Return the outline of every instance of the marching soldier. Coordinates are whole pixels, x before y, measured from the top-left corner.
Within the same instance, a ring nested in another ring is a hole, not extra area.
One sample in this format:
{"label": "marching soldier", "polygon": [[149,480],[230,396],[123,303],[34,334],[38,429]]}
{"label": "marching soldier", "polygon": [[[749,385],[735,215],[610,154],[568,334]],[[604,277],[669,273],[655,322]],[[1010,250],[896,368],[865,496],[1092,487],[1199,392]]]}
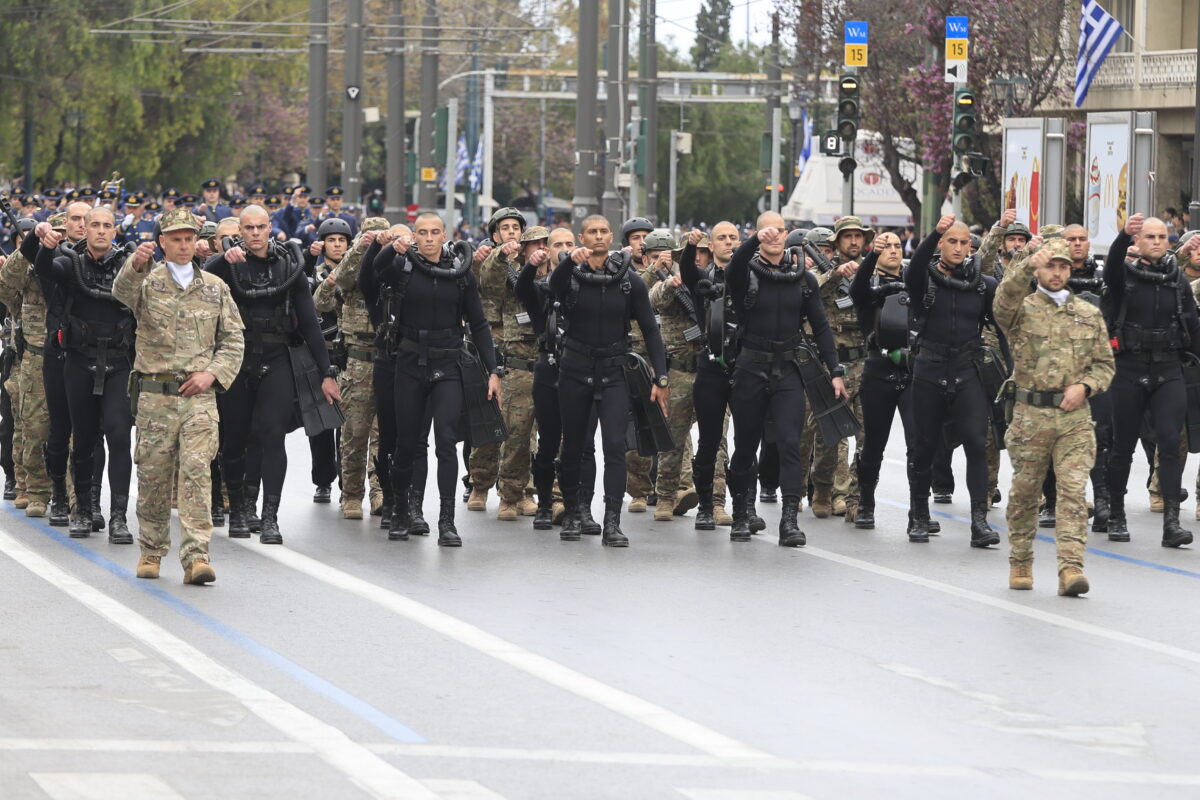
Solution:
{"label": "marching soldier", "polygon": [[[1087,537],[1086,483],[1095,460],[1096,442],[1088,399],[1107,390],[1116,369],[1106,327],[1098,307],[1077,298],[1067,286],[1073,259],[1065,241],[1054,238],[1027,260],[1012,264],[996,292],[993,314],[1012,346],[1015,410],[1005,438],[1014,472],[1007,508],[1010,546],[1010,589],[1031,589],[1037,500],[1047,468],[1053,465],[1058,487],[1056,539],[1059,595],[1078,596],[1090,590],[1082,569]],[[1030,278],[1036,278],[1036,290],[1030,289]]]}
{"label": "marching soldier", "polygon": [[179,209],[163,216],[159,241],[166,260],[156,267],[152,259],[156,244],[143,242],[126,262],[113,284],[113,295],[132,310],[138,322],[134,382],[137,411],[138,518],[141,553],[136,573],[138,578],[159,578],[161,559],[170,550],[171,478],[178,464],[177,497],[181,529],[180,555],[186,584],[203,584],[216,580],[208,552],[212,529],[209,507],[211,493],[210,465],[218,446],[216,393],[231,385],[238,374],[244,347],[241,316],[226,284],[212,274],[196,268],[192,262],[198,229],[193,214]]}
{"label": "marching soldier", "polygon": [[[653,490],[652,475],[654,458],[642,456],[634,449],[626,454],[627,474],[627,484],[626,491],[630,497],[628,509],[631,513],[645,513],[653,500]],[[649,288],[657,280],[648,270],[648,261],[643,247],[645,238],[655,229],[653,223],[644,217],[634,217],[624,222],[621,232],[621,246],[629,250],[632,260],[632,268]],[[647,355],[642,332],[639,328],[632,332],[633,351],[644,357]],[[585,498],[581,494],[581,507]]]}
{"label": "marching soldier", "polygon": [[1032,238],[1031,230],[1023,223],[1016,220],[1017,214],[1015,207],[1004,211],[1000,220],[988,232],[979,248],[980,260],[983,270],[998,280],[1002,279],[1013,257],[1025,247]]}

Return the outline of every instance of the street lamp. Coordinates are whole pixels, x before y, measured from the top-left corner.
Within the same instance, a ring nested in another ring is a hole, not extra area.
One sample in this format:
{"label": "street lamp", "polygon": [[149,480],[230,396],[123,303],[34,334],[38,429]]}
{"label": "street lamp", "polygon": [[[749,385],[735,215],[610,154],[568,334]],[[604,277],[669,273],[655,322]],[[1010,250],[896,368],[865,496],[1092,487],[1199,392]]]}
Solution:
{"label": "street lamp", "polygon": [[85,117],[84,113],[80,111],[70,111],[65,114],[65,118],[68,125],[74,130],[75,136],[75,187],[77,188],[81,185],[80,180],[81,165],[80,148],[82,123]]}
{"label": "street lamp", "polygon": [[1024,107],[1030,97],[1030,82],[1025,76],[1019,74],[1006,77],[998,77],[989,82],[989,92],[992,100],[997,103],[1004,102],[1006,117],[1012,117],[1016,106]]}

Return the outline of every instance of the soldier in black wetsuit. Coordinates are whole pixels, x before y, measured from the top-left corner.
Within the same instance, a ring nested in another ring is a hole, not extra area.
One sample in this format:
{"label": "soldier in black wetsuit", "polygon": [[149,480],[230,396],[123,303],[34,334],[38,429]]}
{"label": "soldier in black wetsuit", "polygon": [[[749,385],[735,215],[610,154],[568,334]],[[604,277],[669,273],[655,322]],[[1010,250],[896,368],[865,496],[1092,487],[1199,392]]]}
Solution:
{"label": "soldier in black wetsuit", "polygon": [[751,533],[749,517],[750,498],[755,488],[756,458],[768,418],[772,419],[780,460],[780,487],[783,498],[779,535],[780,546],[803,546],[807,539],[796,523],[805,471],[799,452],[805,416],[805,396],[800,364],[818,356],[807,348],[803,325],[809,324],[821,360],[831,373],[836,397],[847,397],[833,337],[823,309],[816,278],[798,259],[797,250],[786,250],[781,216],[769,211],[758,218],[758,231],[739,246],[726,269],[726,286],[738,315],[738,352],[733,374],[730,402],[734,426],[734,451],[728,470],[728,482],[733,496],[734,520],[731,536],[732,541],[749,541]]}
{"label": "soldier in black wetsuit", "polygon": [[341,400],[325,341],[304,272],[303,257],[297,245],[272,241],[270,218],[261,206],[248,206],[239,217],[241,242],[209,260],[206,269],[227,282],[245,325],[245,353],[239,375],[227,391],[217,397],[224,429],[223,459],[230,500],[229,535],[236,538],[249,537],[251,509],[245,491],[247,446],[252,434],[261,448],[261,476],[263,492],[260,543],[282,544],[278,515],[287,463],[285,435],[299,426],[296,386],[289,347],[306,346],[322,377],[321,390],[327,403]]}
{"label": "soldier in black wetsuit", "polygon": [[[1200,356],[1200,320],[1192,290],[1169,247],[1167,228],[1160,219],[1134,214],[1111,244],[1103,273],[1106,288],[1105,311],[1114,346],[1116,373],[1111,388],[1113,411],[1113,441],[1108,470],[1108,483],[1111,508],[1107,534],[1110,541],[1129,541],[1124,499],[1133,453],[1147,410],[1159,457],[1158,477],[1164,510],[1162,546],[1177,547],[1193,542],[1192,533],[1180,527],[1179,514],[1182,467],[1179,455],[1179,437],[1185,421],[1187,396],[1182,373],[1182,359],[1185,351]],[[1128,248],[1136,241],[1138,257],[1126,260]]]}
{"label": "soldier in black wetsuit", "polygon": [[109,541],[119,544],[133,543],[126,519],[132,465],[131,436],[133,421],[127,386],[133,352],[135,321],[131,311],[112,296],[112,282],[129,253],[112,245],[116,232],[115,217],[107,208],[94,208],[85,215],[86,236],[83,241],[54,253],[62,237],[55,231],[45,231],[33,266],[43,285],[54,284],[62,291],[61,345],[66,355],[63,374],[72,433],[72,454],[77,511],[71,518],[69,532],[72,537],[87,537],[93,529],[93,469],[97,439],[102,431],[110,451],[108,462],[110,489]]}
{"label": "soldier in black wetsuit", "polygon": [[[464,370],[477,369],[479,361],[488,374],[487,399],[501,399],[501,387],[493,340],[483,312],[476,278],[470,268],[474,251],[463,242],[447,248],[444,223],[436,214],[421,214],[414,225],[415,237],[404,233],[392,240],[391,251],[383,250],[364,263],[358,283],[367,298],[377,297],[383,305],[377,330],[385,350],[395,358],[394,408],[396,439],[391,468],[394,503],[389,539],[406,540],[409,534],[409,489],[422,437],[427,435],[430,417],[434,432],[440,505],[438,545],[457,547],[462,543],[454,523],[458,433],[465,406],[464,384],[469,382]],[[467,357],[463,348],[466,327],[478,353]]]}
{"label": "soldier in black wetsuit", "polygon": [[613,233],[605,217],[593,215],[583,221],[579,239],[584,245],[563,256],[551,274],[549,283],[563,317],[564,334],[560,348],[559,405],[563,435],[559,481],[567,509],[561,537],[566,540],[579,539],[579,491],[585,441],[594,437],[596,425],[600,424],[604,455],[604,512],[602,544],[617,547],[629,546],[620,526],[621,505],[626,485],[626,430],[631,400],[623,371],[630,358],[630,323],[635,320],[644,337],[655,382],[649,399],[665,412],[669,390],[665,350],[644,282],[632,269],[632,258],[623,252],[609,253]]}
{"label": "soldier in black wetsuit", "polygon": [[970,257],[970,233],[965,224],[955,221],[954,215],[945,215],[917,249],[906,271],[904,281],[912,303],[916,334],[913,346],[913,382],[910,389],[916,437],[910,469],[909,539],[913,542],[929,542],[929,496],[932,460],[947,418],[953,421],[967,458],[967,481],[971,503],[971,546],[982,548],[999,544],[999,536],[986,520],[989,505],[986,445],[992,398],[987,397],[976,362],[982,350],[981,328],[990,322],[992,302],[998,282],[981,271],[979,257]]}

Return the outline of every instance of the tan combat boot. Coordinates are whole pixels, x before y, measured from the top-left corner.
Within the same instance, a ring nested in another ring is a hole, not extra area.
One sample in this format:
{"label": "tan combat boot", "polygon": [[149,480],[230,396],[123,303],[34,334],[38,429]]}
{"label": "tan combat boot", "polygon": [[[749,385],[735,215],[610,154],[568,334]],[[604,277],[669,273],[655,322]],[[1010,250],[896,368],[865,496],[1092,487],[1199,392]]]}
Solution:
{"label": "tan combat boot", "polygon": [[1087,579],[1082,570],[1077,567],[1070,566],[1062,569],[1059,574],[1059,580],[1058,595],[1063,596],[1078,596],[1087,593],[1090,587]]}
{"label": "tan combat boot", "polygon": [[19,488],[16,497],[13,502],[15,507],[19,509],[23,509],[27,508],[30,502],[30,498],[24,489]]}
{"label": "tan combat boot", "polygon": [[343,519],[358,520],[363,519],[362,501],[343,497],[341,502]]}
{"label": "tan combat boot", "polygon": [[538,507],[537,502],[528,497],[524,497],[517,505],[517,509],[520,516],[533,516],[536,514]]}
{"label": "tan combat boot", "polygon": [[690,487],[677,490],[672,507],[674,516],[683,516],[689,511],[697,507],[699,500],[698,494],[694,487]]}
{"label": "tan combat boot", "polygon": [[833,516],[845,516],[847,513],[847,504],[844,497],[839,496],[833,500]]}
{"label": "tan combat boot", "polygon": [[633,497],[628,504],[628,511],[631,513],[646,513],[648,506],[647,499],[644,495],[639,497]]}
{"label": "tan combat boot", "polygon": [[733,522],[732,516],[728,514],[724,506],[725,505],[714,505],[713,516],[715,524],[722,526],[731,526]]}
{"label": "tan combat boot", "polygon": [[810,509],[817,518],[828,518],[831,514],[833,510],[833,505],[830,487],[815,487]]}
{"label": "tan combat boot", "polygon": [[485,511],[487,503],[488,489],[483,489],[473,488],[468,499],[467,508],[470,511]]}
{"label": "tan combat boot", "polygon": [[381,491],[372,490],[370,496],[370,514],[373,516],[381,516],[384,502],[384,498]]}
{"label": "tan combat boot", "polygon": [[202,585],[211,582],[215,580],[215,572],[205,557],[197,556],[185,569],[183,582],[186,584]]}
{"label": "tan combat boot", "polygon": [[160,571],[161,557],[162,556],[142,553],[136,569],[136,577],[143,579],[158,579]]}
{"label": "tan combat boot", "polygon": [[26,516],[36,518],[45,517],[47,512],[47,504],[44,500],[31,499],[25,509]]}
{"label": "tan combat boot", "polygon": [[1013,590],[1031,590],[1033,587],[1032,562],[1011,563],[1010,568],[1009,588]]}
{"label": "tan combat boot", "polygon": [[561,525],[565,514],[565,504],[561,501],[555,501],[552,505],[552,524],[557,525]]}
{"label": "tan combat boot", "polygon": [[1150,502],[1150,511],[1153,513],[1163,513],[1164,509],[1164,502],[1161,493],[1156,491],[1151,491],[1149,496]]}
{"label": "tan combat boot", "polygon": [[655,506],[654,521],[670,521],[674,519],[675,500],[660,496],[657,505]]}
{"label": "tan combat boot", "polygon": [[518,509],[516,504],[501,500],[497,515],[497,519],[503,521],[515,521],[518,517]]}
{"label": "tan combat boot", "polygon": [[[858,508],[858,503],[854,501],[844,503],[845,507],[844,522],[848,524],[852,524],[856,521]],[[835,504],[835,515],[837,513]]]}

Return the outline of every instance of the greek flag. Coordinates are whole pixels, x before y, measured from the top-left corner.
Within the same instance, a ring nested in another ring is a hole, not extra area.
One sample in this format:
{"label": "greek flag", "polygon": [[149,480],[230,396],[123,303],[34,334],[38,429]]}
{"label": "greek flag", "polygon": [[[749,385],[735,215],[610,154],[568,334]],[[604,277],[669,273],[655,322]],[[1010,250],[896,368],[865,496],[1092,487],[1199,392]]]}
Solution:
{"label": "greek flag", "polygon": [[1123,26],[1094,0],[1083,0],[1080,24],[1080,33],[1077,57],[1074,101],[1076,108],[1082,105],[1094,78],[1112,47],[1124,31]]}
{"label": "greek flag", "polygon": [[468,179],[470,189],[475,192],[480,191],[482,185],[483,169],[483,141],[481,136],[477,143],[474,159]]}
{"label": "greek flag", "polygon": [[801,127],[803,139],[802,146],[797,160],[795,177],[802,175],[805,166],[812,153],[813,130],[812,120],[808,115],[805,109],[802,114],[802,120]]}
{"label": "greek flag", "polygon": [[449,174],[449,168],[444,172],[441,187],[443,191],[452,191],[456,186],[462,182],[470,165],[470,158],[467,151],[466,141],[465,136],[459,138],[456,149],[453,183],[448,186],[448,182],[446,179]]}

